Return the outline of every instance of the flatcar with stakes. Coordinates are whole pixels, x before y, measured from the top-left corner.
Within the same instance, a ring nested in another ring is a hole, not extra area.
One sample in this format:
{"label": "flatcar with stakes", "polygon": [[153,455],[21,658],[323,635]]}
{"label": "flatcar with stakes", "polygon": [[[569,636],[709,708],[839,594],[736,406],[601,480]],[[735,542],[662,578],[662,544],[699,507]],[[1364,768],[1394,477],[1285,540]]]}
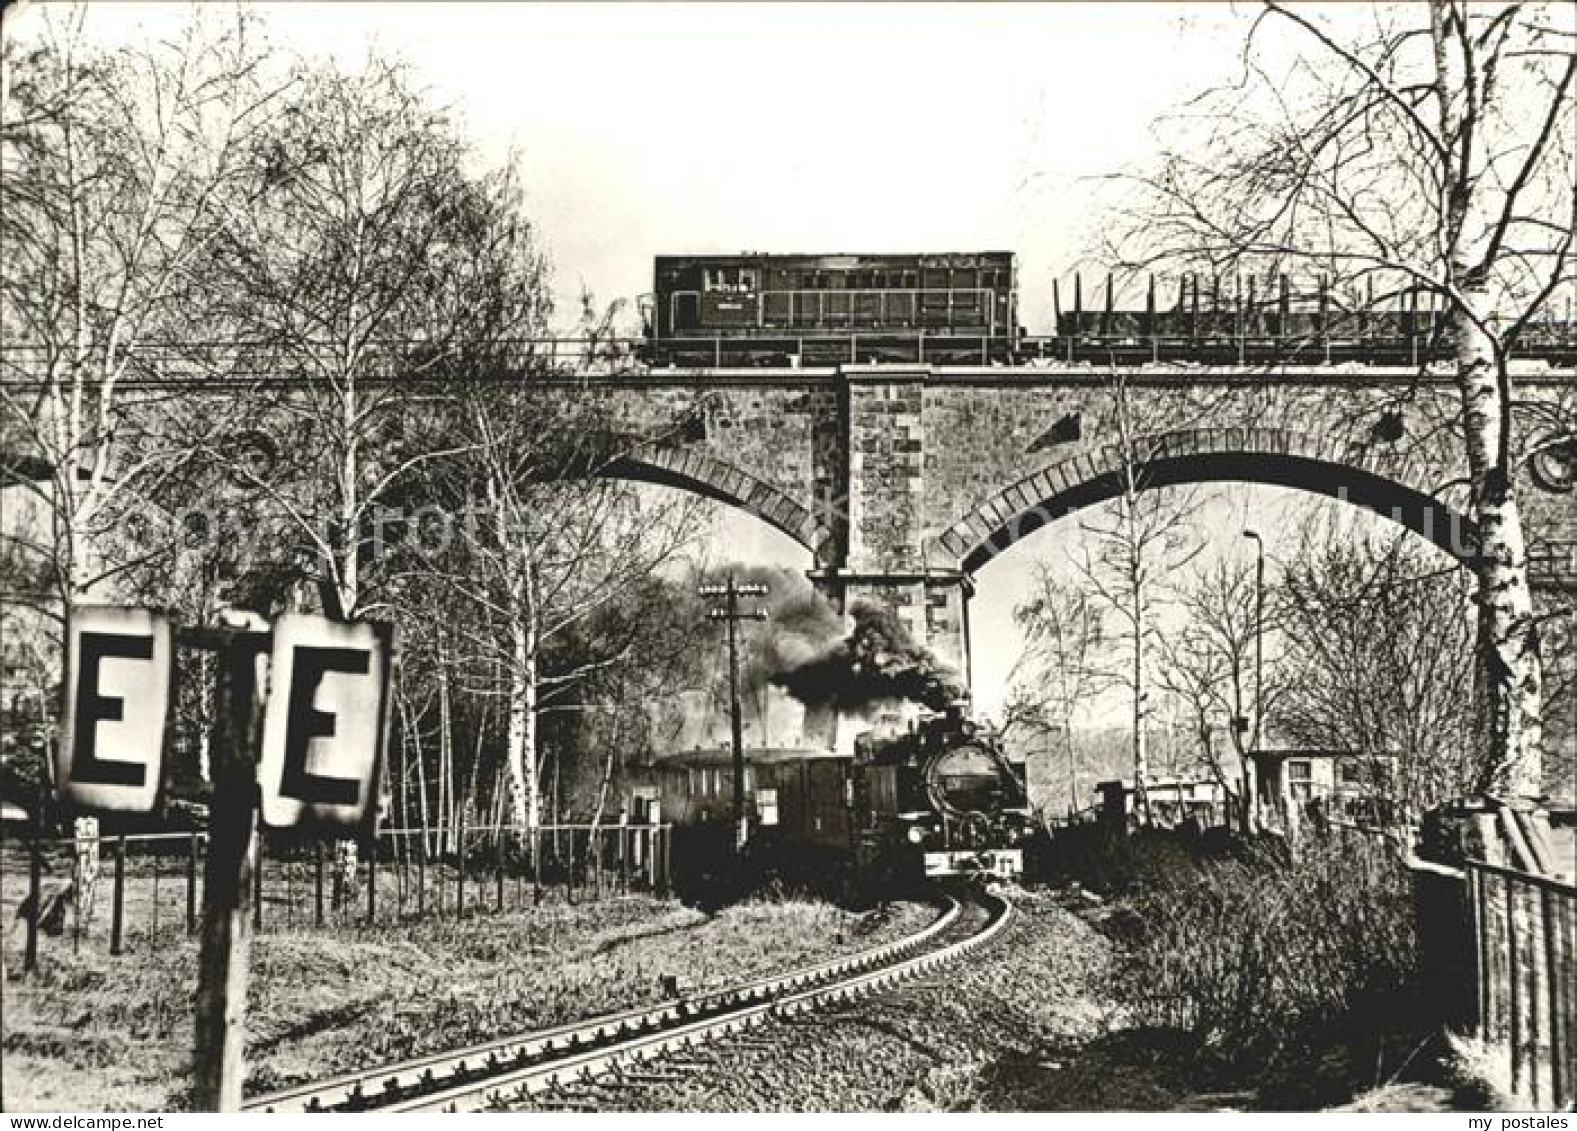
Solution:
{"label": "flatcar with stakes", "polygon": [[813,254],[664,255],[656,257],[653,291],[645,305],[646,346],[651,364],[686,367],[792,366],[915,360],[954,364],[1002,362],[1011,358],[1019,335],[1016,256],[1009,251],[926,254]]}

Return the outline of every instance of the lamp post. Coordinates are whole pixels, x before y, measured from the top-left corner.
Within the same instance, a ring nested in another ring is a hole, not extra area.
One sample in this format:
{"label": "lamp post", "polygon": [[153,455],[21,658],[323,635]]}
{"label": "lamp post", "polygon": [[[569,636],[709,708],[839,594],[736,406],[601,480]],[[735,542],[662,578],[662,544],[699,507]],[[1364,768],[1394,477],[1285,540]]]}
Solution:
{"label": "lamp post", "polygon": [[[1252,540],[1256,547],[1255,596],[1255,648],[1254,713],[1250,748],[1256,751],[1260,749],[1262,738],[1263,696],[1263,622],[1264,600],[1264,572],[1265,560],[1263,539],[1257,531],[1246,528],[1242,533],[1244,538]],[[1244,770],[1245,794],[1245,832],[1249,823],[1249,816],[1253,809],[1253,800],[1248,791],[1251,787],[1249,766],[1245,761]]]}

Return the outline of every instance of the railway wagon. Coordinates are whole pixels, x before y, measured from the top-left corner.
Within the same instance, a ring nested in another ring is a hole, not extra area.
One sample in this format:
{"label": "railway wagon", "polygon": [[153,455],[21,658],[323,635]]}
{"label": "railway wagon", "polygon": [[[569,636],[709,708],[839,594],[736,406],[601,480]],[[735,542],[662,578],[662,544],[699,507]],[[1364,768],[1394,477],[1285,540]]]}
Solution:
{"label": "railway wagon", "polygon": [[[859,737],[852,756],[829,751],[747,750],[744,800],[749,827],[748,856],[759,870],[794,880],[827,881],[847,891],[906,885],[927,877],[960,876],[1015,877],[1023,872],[1023,849],[1033,835],[1023,764],[1007,758],[991,734],[954,712],[918,720],[906,729],[878,730]],[[674,825],[674,871],[681,883],[707,884],[735,868],[732,758],[729,750],[697,750],[660,761],[632,781],[632,793],[658,803],[662,819]]]}
{"label": "railway wagon", "polygon": [[653,291],[646,311],[648,346],[654,364],[693,366],[791,365],[927,359],[964,362],[1008,359],[1019,334],[1016,259],[1012,252],[988,251],[944,254],[666,255],[655,258]]}

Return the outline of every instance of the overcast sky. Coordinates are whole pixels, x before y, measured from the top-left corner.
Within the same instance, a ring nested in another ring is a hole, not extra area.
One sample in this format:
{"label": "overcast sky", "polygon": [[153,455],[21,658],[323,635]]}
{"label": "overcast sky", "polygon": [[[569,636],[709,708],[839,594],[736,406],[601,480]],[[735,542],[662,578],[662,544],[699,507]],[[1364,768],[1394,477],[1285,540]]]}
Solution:
{"label": "overcast sky", "polygon": [[[553,253],[561,295],[570,300],[583,284],[605,301],[650,291],[652,256],[668,252],[1010,250],[1020,253],[1025,322],[1044,333],[1049,326],[1051,273],[1069,274],[1092,244],[1099,179],[1152,153],[1151,122],[1212,80],[1231,73],[1246,11],[1226,4],[716,4],[408,3],[255,3],[280,46],[355,63],[373,45],[411,60],[440,99],[459,111],[485,159],[499,163],[515,152],[532,210]],[[190,11],[185,4],[99,0],[89,8],[89,27],[108,40],[173,32]]]}
{"label": "overcast sky", "polygon": [[[570,310],[582,285],[604,302],[650,291],[652,256],[673,252],[1013,250],[1019,253],[1023,316],[1032,333],[1050,330],[1050,278],[1087,266],[1104,203],[1102,176],[1144,161],[1156,148],[1151,124],[1194,92],[1234,74],[1243,33],[1256,7],[1225,4],[627,4],[409,3],[254,3],[279,46],[355,65],[374,46],[409,59],[440,101],[453,107],[487,163],[515,160],[555,265],[562,305]],[[1064,562],[1077,526],[1064,521],[983,569],[973,611],[976,701],[995,709],[1019,644],[1011,619],[1038,556]],[[190,14],[186,3],[98,2],[89,6],[88,28],[108,42],[172,34]],[[728,511],[711,553],[808,568],[806,552],[753,518]],[[1286,492],[1255,489],[1222,507],[1215,553],[1244,553],[1241,507],[1285,508]],[[1349,21],[1364,10],[1349,6],[1326,13]],[[20,30],[46,6],[35,1]]]}

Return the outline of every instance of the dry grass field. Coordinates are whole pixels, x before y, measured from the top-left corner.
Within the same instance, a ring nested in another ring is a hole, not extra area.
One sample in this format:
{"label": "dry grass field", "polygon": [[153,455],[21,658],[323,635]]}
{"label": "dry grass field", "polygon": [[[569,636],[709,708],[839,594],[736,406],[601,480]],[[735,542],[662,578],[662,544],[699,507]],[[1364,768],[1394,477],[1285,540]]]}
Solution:
{"label": "dry grass field", "polygon": [[[818,903],[779,900],[745,903],[709,917],[675,902],[632,896],[577,906],[549,905],[526,912],[381,927],[269,933],[254,941],[249,1027],[249,1092],[263,1091],[348,1069],[463,1045],[499,1033],[540,1027],[657,999],[662,975],[679,975],[686,986],[711,986],[857,949],[917,928],[935,913],[924,905],[894,905],[888,914],[861,916]],[[7,982],[3,1036],[6,1101],[10,1111],[146,1111],[178,1108],[189,1077],[196,943],[172,938],[161,949],[112,958],[96,947],[73,954],[69,944],[44,948],[37,973]],[[19,966],[14,949],[7,964],[14,976]]]}

